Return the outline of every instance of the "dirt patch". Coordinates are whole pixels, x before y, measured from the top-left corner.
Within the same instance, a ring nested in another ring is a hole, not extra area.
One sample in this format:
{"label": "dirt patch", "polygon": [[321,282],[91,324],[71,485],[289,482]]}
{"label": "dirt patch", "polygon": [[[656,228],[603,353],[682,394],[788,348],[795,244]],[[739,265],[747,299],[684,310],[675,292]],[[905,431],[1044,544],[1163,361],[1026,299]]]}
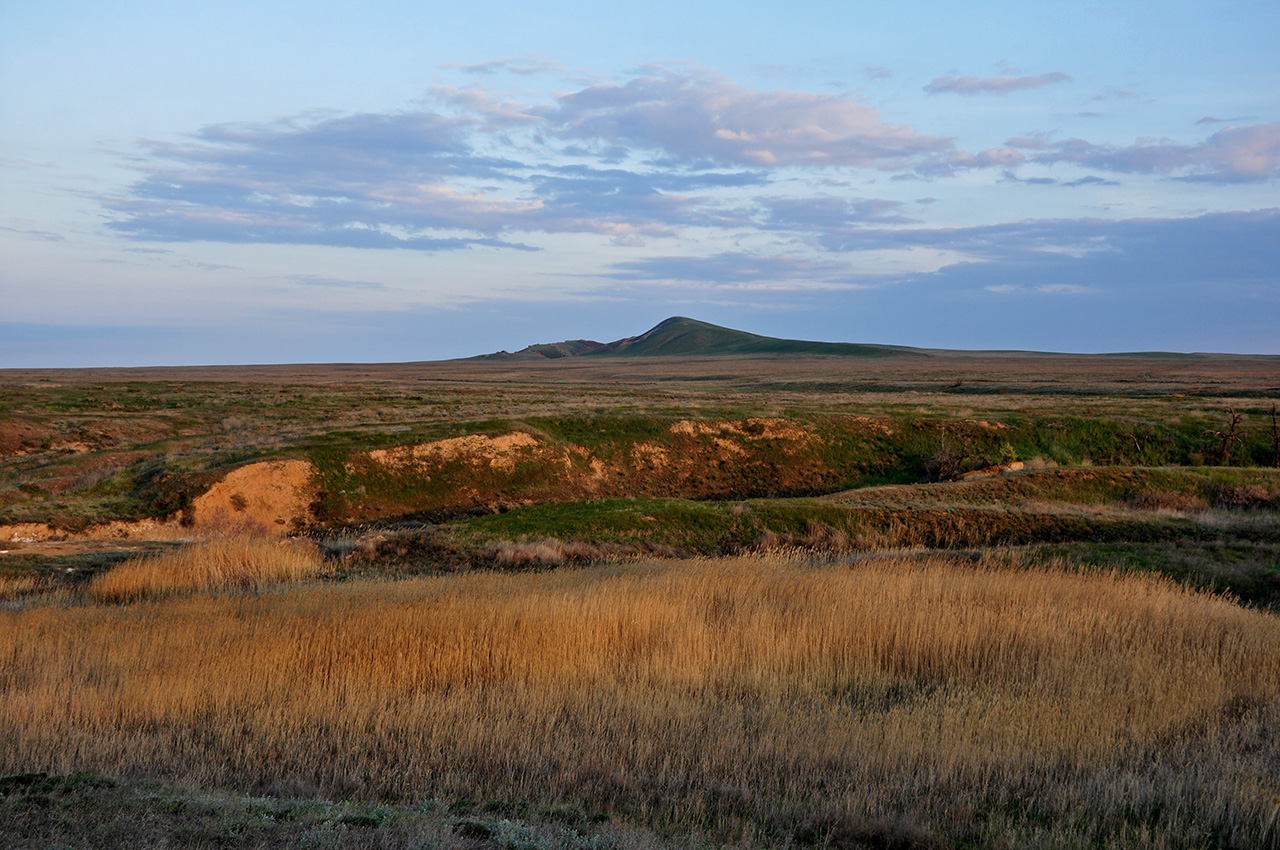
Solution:
{"label": "dirt patch", "polygon": [[508,434],[495,437],[475,435],[446,439],[429,443],[370,451],[368,455],[372,460],[387,466],[431,466],[461,458],[499,470],[508,471],[513,470],[523,450],[541,446],[540,440],[522,431]]}
{"label": "dirt patch", "polygon": [[995,477],[1009,473],[1023,470],[1024,463],[1019,461],[1008,463],[995,465],[963,474],[960,480],[967,481]]}
{"label": "dirt patch", "polygon": [[313,467],[309,462],[300,460],[257,462],[234,470],[193,501],[191,515],[194,527],[199,530],[236,529],[263,531],[268,533],[283,534],[309,521],[312,514],[311,506],[317,495],[312,481]]}
{"label": "dirt patch", "polygon": [[747,427],[746,431],[749,436],[767,439],[784,440],[799,442],[807,442],[813,438],[814,434],[809,427],[790,420],[773,418],[750,418],[746,420]]}
{"label": "dirt patch", "polygon": [[720,458],[727,458],[731,456],[745,454],[745,450],[741,444],[732,440],[721,438],[716,438],[712,441],[720,451]]}
{"label": "dirt patch", "polygon": [[722,438],[729,435],[749,439],[764,439],[806,442],[814,437],[813,431],[807,426],[787,419],[771,418],[748,418],[744,422],[681,420],[670,427],[669,433],[694,437],[709,436]]}
{"label": "dirt patch", "polygon": [[667,468],[671,463],[670,453],[666,448],[646,443],[640,443],[635,446],[634,452],[637,463],[637,467],[642,468],[646,466],[655,470],[661,470]]}
{"label": "dirt patch", "polygon": [[124,551],[139,551],[147,541],[168,541],[189,540],[192,536],[192,529],[181,526],[176,517],[165,519],[147,519],[133,522],[117,521],[91,526],[79,532],[73,532],[38,523],[23,523],[0,526],[0,555],[15,553],[46,557]]}
{"label": "dirt patch", "polygon": [[80,440],[74,439],[65,439],[61,440],[55,440],[49,447],[50,451],[66,454],[86,454],[94,451],[94,447]]}
{"label": "dirt patch", "polygon": [[[879,434],[886,435],[891,435],[896,431],[891,422],[866,416],[853,416],[849,419],[858,424],[868,431]],[[916,427],[922,427],[918,423]]]}
{"label": "dirt patch", "polygon": [[670,433],[688,436],[702,436],[719,435],[726,432],[735,433],[741,433],[741,429],[731,422],[708,422],[692,420],[681,420],[672,425],[669,429]]}
{"label": "dirt patch", "polygon": [[0,456],[21,455],[37,449],[49,433],[48,429],[34,423],[16,420],[0,420]]}
{"label": "dirt patch", "polygon": [[61,532],[53,527],[39,523],[18,523],[9,525],[0,525],[0,542],[23,544],[44,541],[58,535],[65,536],[65,532]]}

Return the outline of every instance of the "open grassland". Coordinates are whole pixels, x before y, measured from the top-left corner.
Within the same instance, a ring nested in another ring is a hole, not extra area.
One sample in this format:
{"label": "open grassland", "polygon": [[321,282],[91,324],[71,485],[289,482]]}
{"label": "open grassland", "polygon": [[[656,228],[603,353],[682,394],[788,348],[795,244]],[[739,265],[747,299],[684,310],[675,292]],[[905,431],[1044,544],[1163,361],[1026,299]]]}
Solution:
{"label": "open grassland", "polygon": [[[0,522],[49,522],[68,530],[107,520],[176,515],[232,468],[253,460],[306,459],[316,465],[322,520],[331,525],[404,513],[605,495],[679,495],[701,499],[827,493],[850,487],[926,480],[929,460],[943,448],[981,460],[1042,457],[1056,464],[1273,465],[1270,407],[1280,393],[1280,360],[1267,357],[1066,356],[943,352],[922,356],[865,360],[823,357],[693,357],[606,361],[466,362],[379,365],[105,370],[11,370],[0,372]],[[500,476],[477,476],[473,493],[363,467],[363,452],[478,434],[505,434],[514,430],[536,435],[552,449],[586,448],[608,466],[615,479],[600,492],[585,493],[580,480],[537,458]],[[741,423],[755,416],[788,419],[823,437],[801,448],[748,440],[746,454],[715,452],[717,434],[671,435],[670,428],[684,420]],[[653,452],[630,454],[639,441],[676,454],[693,450],[702,461],[695,476],[652,467]],[[1243,418],[1224,458],[1221,437],[1234,411]]]}
{"label": "open grassland", "polygon": [[348,582],[110,606],[43,607],[0,613],[0,771],[157,777],[189,788],[235,788],[288,796],[356,797],[372,800],[470,799],[533,811],[568,808],[616,822],[771,846],[1280,847],[1280,621],[1150,576],[1105,574],[918,555],[831,562],[778,554],[518,574],[474,573],[388,582]]}

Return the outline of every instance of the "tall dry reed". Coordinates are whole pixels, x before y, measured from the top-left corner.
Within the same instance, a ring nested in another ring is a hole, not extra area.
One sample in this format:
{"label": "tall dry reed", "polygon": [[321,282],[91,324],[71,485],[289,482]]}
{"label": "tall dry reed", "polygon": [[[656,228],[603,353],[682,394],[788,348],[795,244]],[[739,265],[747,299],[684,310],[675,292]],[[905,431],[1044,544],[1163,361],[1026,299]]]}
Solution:
{"label": "tall dry reed", "polygon": [[34,593],[49,586],[50,582],[41,577],[30,575],[0,575],[0,601]]}
{"label": "tall dry reed", "polygon": [[175,595],[200,590],[256,589],[273,583],[299,580],[317,574],[323,566],[316,547],[308,542],[248,536],[209,538],[168,552],[131,559],[93,578],[87,588],[87,594],[100,601],[121,603]]}
{"label": "tall dry reed", "polygon": [[35,609],[0,614],[0,770],[96,771],[285,793],[411,798],[442,796],[574,805],[766,843],[1023,842],[1060,846],[1276,846],[1280,697],[1280,623],[1270,616],[1147,577],[1007,569],[940,558],[887,558],[825,566],[774,555],[520,575],[467,574],[399,582],[309,586],[247,596],[195,597],[119,608]]}

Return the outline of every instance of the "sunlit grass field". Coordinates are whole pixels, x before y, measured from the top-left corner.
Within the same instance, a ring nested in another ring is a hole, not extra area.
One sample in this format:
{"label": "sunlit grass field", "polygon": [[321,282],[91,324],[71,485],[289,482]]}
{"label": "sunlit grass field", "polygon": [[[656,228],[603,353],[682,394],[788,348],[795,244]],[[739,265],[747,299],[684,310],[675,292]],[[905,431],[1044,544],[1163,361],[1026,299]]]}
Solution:
{"label": "sunlit grass field", "polygon": [[1261,847],[1280,844],[1280,736],[1280,620],[1155,577],[908,554],[841,562],[791,552],[747,557],[635,563],[534,573],[473,573],[402,580],[287,584],[121,605],[32,606],[0,614],[0,770],[145,776],[192,788],[226,788],[290,796],[408,801],[434,798],[496,801],[504,805],[569,806],[624,822],[754,845],[874,846]]}
{"label": "sunlit grass field", "polygon": [[201,590],[257,590],[267,585],[315,576],[325,570],[316,548],[304,541],[282,540],[244,536],[212,538],[165,553],[134,558],[93,577],[84,590],[92,600],[120,603],[174,596]]}
{"label": "sunlit grass field", "polygon": [[[1280,433],[1276,358],[935,352],[906,358],[759,357],[19,372],[0,373],[0,714],[0,848],[194,847],[565,850],[734,847],[847,848],[1280,848]],[[252,513],[278,480],[228,484],[252,463],[283,460],[303,470],[298,513]],[[199,499],[221,486],[222,520],[200,514]],[[954,480],[1017,459],[1012,475]]]}

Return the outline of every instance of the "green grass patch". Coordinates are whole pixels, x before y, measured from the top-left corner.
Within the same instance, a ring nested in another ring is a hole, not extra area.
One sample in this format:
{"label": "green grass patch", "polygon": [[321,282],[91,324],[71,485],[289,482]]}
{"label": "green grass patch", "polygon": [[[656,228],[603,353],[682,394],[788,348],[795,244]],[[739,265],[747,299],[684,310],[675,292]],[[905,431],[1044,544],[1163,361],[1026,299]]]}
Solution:
{"label": "green grass patch", "polygon": [[[7,850],[97,850],[104,847],[179,847],[202,848],[251,847],[263,850],[293,850],[300,848],[420,850],[424,848],[480,846],[515,850],[609,850],[627,847],[643,836],[643,847],[687,847],[685,840],[668,843],[655,834],[637,827],[618,827],[607,815],[591,818],[576,811],[572,823],[564,823],[563,811],[543,812],[520,806],[520,814],[496,814],[488,803],[475,808],[464,801],[454,804],[430,798],[419,801],[383,802],[317,799],[295,783],[290,787],[255,789],[249,796],[221,790],[194,791],[154,782],[123,781],[87,773],[60,776],[31,772],[0,777],[0,841]],[[498,809],[513,808],[496,800]]]}

